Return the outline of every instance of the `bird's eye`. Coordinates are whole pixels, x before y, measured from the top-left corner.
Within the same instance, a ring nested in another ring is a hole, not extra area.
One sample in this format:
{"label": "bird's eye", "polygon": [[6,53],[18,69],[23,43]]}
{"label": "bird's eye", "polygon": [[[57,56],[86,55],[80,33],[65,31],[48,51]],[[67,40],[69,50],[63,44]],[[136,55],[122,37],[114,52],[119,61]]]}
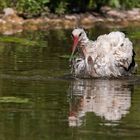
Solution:
{"label": "bird's eye", "polygon": [[79,38],[82,34],[81,32],[79,35]]}
{"label": "bird's eye", "polygon": [[74,37],[73,33],[72,35],[71,35],[73,39]]}

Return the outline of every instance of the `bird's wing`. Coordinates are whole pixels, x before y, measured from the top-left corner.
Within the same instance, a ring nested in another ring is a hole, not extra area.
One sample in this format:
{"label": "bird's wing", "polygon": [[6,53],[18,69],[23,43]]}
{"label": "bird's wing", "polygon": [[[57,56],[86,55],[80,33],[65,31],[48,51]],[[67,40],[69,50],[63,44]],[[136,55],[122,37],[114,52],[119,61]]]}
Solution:
{"label": "bird's wing", "polygon": [[108,63],[112,63],[119,67],[123,67],[127,70],[132,62],[133,52],[132,42],[127,38],[126,38],[124,33],[120,32],[112,32],[107,35],[103,35],[98,37],[96,41],[96,45],[97,55],[100,55],[104,60],[106,64]]}
{"label": "bird's wing", "polygon": [[133,49],[132,42],[127,38],[126,38],[124,33],[120,32],[113,32],[109,34],[110,39],[114,38],[115,45],[112,46],[113,54],[114,57],[116,61],[118,66],[121,66],[125,68],[126,69],[128,69],[130,65],[132,62],[133,53]]}

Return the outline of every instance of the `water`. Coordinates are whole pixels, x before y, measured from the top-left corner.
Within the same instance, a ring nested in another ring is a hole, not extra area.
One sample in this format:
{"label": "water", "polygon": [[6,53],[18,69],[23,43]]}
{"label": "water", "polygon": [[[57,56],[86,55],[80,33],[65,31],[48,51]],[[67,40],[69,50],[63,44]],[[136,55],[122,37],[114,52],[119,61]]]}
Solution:
{"label": "water", "polygon": [[[133,140],[140,139],[140,76],[139,78],[140,70],[139,68],[137,75],[128,78],[120,79],[100,79],[86,80],[78,79],[76,80],[72,79],[68,76],[70,72],[69,67],[68,60],[66,56],[70,53],[70,49],[72,42],[70,35],[71,30],[51,30],[47,31],[39,31],[19,33],[13,36],[8,36],[0,35],[0,112],[0,140],[77,140],[106,140],[111,139],[115,140],[119,139],[128,140]],[[126,33],[131,39],[133,41],[136,52],[136,59],[137,63],[140,63],[139,53],[140,54],[139,44],[140,42],[140,36],[139,27],[134,28],[130,27],[128,28],[119,29]],[[95,39],[100,34],[118,29],[108,29],[101,26],[88,30],[90,38]]]}

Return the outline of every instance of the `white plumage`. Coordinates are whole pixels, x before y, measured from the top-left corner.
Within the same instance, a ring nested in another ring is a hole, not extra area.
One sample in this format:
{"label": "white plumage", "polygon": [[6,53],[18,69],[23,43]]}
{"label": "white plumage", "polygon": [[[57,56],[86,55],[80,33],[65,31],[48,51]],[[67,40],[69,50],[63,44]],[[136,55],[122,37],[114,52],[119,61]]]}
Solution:
{"label": "white plumage", "polygon": [[[132,42],[127,38],[126,38],[124,33],[118,31],[116,32],[111,32],[111,33],[99,36],[96,41],[93,41],[89,40],[84,30],[80,28],[79,28],[72,30],[72,35],[74,40],[74,44],[72,50],[71,63],[72,61],[72,73],[77,77],[116,77],[121,76],[130,75],[134,69],[135,65],[134,56],[135,54],[133,50]],[[76,55],[76,58],[73,58],[73,55],[78,47],[78,51]]]}

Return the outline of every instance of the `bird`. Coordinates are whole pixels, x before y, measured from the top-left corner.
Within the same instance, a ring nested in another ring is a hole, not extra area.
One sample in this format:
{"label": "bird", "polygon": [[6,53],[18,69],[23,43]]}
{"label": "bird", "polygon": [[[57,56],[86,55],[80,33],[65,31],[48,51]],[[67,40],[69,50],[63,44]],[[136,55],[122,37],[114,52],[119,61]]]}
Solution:
{"label": "bird", "polygon": [[133,74],[136,68],[135,58],[135,54],[132,42],[127,38],[123,32],[117,31],[113,31],[107,34],[100,35],[97,39],[93,41],[89,39],[84,29],[82,28],[75,28],[72,32],[73,44],[72,48],[72,52],[69,60],[71,65],[71,72],[74,77],[80,78],[84,78],[105,77],[117,77],[128,76]]}

